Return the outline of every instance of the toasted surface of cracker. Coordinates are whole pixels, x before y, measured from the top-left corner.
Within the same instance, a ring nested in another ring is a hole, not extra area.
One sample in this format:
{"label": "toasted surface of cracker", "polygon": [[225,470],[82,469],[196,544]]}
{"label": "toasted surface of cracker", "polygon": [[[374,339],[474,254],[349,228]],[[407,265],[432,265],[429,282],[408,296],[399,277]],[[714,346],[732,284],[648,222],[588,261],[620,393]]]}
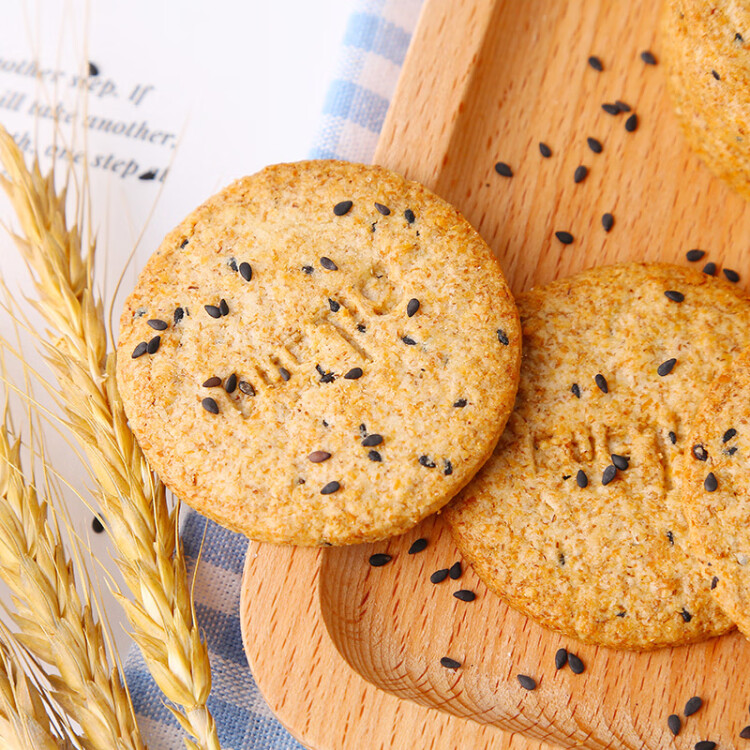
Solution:
{"label": "toasted surface of cracker", "polygon": [[[695,554],[705,563],[713,594],[719,604],[746,637],[750,636],[750,351],[746,350],[713,383],[705,400],[698,409],[685,450],[685,475],[684,504]],[[709,473],[715,477],[716,490],[710,491],[712,484],[706,482]]]}
{"label": "toasted surface of cracker", "polygon": [[707,385],[726,363],[750,342],[750,304],[727,283],[689,269],[666,265],[629,264],[595,269],[526,293],[518,299],[524,338],[524,351],[518,396],[512,416],[493,456],[446,512],[459,547],[491,589],[514,606],[546,626],[585,641],[621,648],[644,649],[691,642],[727,631],[732,625],[709,595],[710,578],[690,554],[687,524],[681,509],[681,468],[689,423]]}
{"label": "toasted surface of cracker", "polygon": [[[424,188],[382,168],[329,161],[277,165],[236,182],[206,202],[174,229],[146,265],[122,313],[117,376],[130,424],[151,464],[178,497],[219,523],[261,541],[307,545],[345,544],[379,539],[404,531],[442,506],[468,482],[493,449],[513,404],[520,359],[520,331],[516,308],[498,264],[485,243],[457,210]],[[167,321],[157,353],[131,358],[135,347],[155,334],[148,320]]]}

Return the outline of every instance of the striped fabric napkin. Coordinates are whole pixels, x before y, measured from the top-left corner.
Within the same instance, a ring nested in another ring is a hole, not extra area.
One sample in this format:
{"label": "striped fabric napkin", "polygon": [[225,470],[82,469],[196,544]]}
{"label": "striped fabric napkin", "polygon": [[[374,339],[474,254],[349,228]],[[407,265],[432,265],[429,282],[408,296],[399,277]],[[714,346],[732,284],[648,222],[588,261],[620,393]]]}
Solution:
{"label": "striped fabric napkin", "polygon": [[[188,510],[183,520],[182,538],[192,577],[201,544],[203,548],[195,586],[195,597],[198,620],[208,643],[214,686],[208,703],[216,721],[223,750],[295,750],[303,748],[278,722],[263,699],[248,667],[242,645],[239,614],[240,588],[247,540]],[[310,155],[314,158],[335,158],[368,163],[372,158],[378,137],[417,19],[422,0],[357,0],[344,36],[338,73],[332,83],[323,109],[322,121]],[[163,703],[162,695],[151,678],[139,652],[134,648],[126,659],[125,669],[140,727],[149,746],[154,750],[177,750],[184,747],[180,728]]]}

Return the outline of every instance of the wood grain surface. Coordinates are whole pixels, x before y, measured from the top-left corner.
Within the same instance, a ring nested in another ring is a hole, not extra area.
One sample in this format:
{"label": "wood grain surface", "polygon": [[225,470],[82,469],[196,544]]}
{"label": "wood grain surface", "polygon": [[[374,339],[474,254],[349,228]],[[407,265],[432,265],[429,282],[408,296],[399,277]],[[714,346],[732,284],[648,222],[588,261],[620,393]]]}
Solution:
{"label": "wood grain surface", "polygon": [[[749,722],[750,644],[736,633],[693,646],[636,654],[585,646],[542,629],[489,594],[469,569],[459,582],[429,583],[430,573],[459,559],[446,527],[436,516],[405,536],[375,545],[319,551],[286,549],[250,544],[243,591],[243,625],[249,662],[270,707],[297,738],[314,750],[361,748],[543,748],[539,740],[566,747],[654,749],[692,746],[700,740],[712,739],[720,749],[743,747],[739,732]],[[659,60],[658,27],[659,3],[649,0],[427,0],[381,135],[375,161],[423,182],[460,208],[494,249],[515,292],[595,265],[628,260],[660,260],[681,263],[691,247],[707,250],[706,259],[750,277],[750,206],[715,178],[686,147],[666,97],[663,65],[645,66],[639,52],[650,48]],[[675,741],[665,722],[695,694],[704,698],[703,709],[683,722],[683,732]],[[583,676],[554,669],[554,652],[562,645],[581,655],[587,667]],[[636,132],[625,131],[626,115],[609,116],[600,104],[624,100],[639,117]],[[520,673],[532,675],[540,685],[534,693],[522,690],[515,677]],[[366,563],[375,551],[393,554],[393,561],[381,569]],[[406,549],[420,535],[431,540],[427,551],[410,557]],[[477,591],[477,601],[464,604],[450,595],[458,587]],[[454,673],[438,666],[442,655],[458,659],[464,666]],[[493,170],[497,160],[510,164],[515,176],[504,179]],[[588,178],[576,185],[572,174],[581,163],[589,168]],[[615,227],[607,234],[600,223],[605,211],[615,215]],[[605,70],[596,73],[586,62],[590,54],[600,56]],[[557,230],[570,231],[575,241],[565,246],[554,237]],[[540,140],[551,146],[552,157],[544,160],[537,147]],[[603,143],[601,155],[588,149],[587,136]]]}

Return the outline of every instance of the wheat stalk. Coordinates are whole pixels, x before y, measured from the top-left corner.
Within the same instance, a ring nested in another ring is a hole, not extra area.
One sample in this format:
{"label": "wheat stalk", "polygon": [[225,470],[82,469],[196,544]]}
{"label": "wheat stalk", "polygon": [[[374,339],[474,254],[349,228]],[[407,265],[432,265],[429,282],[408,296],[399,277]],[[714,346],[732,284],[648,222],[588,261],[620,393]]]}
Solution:
{"label": "wheat stalk", "polygon": [[80,740],[67,726],[66,730],[72,735],[69,739],[63,739],[53,731],[50,718],[56,711],[45,691],[21,668],[15,654],[4,640],[0,639],[0,745],[7,750],[71,750],[82,747]]}
{"label": "wheat stalk", "polygon": [[205,704],[212,684],[207,649],[200,636],[186,573],[185,560],[177,538],[177,509],[169,511],[163,485],[151,470],[130,431],[116,386],[114,353],[107,353],[107,338],[101,302],[93,290],[94,244],[90,242],[84,257],[83,242],[76,225],[68,226],[66,216],[66,192],[55,190],[53,171],[43,177],[36,161],[30,171],[11,136],[0,127],[0,158],[10,178],[1,180],[21,225],[23,236],[13,236],[31,272],[38,297],[35,306],[58,335],[44,353],[57,378],[59,398],[64,407],[71,430],[84,448],[98,485],[99,499],[117,553],[116,562],[135,600],[119,597],[151,674],[169,702],[183,709],[169,708],[193,740],[185,739],[188,750],[220,750],[215,723]]}
{"label": "wheat stalk", "polygon": [[72,564],[65,554],[58,531],[47,519],[47,503],[39,498],[33,484],[26,481],[21,467],[19,442],[10,443],[5,421],[0,426],[0,576],[9,588],[16,609],[11,615],[20,632],[15,637],[34,657],[58,668],[59,676],[47,675],[57,703],[82,726],[85,750],[145,750],[135,723],[132,705],[116,667],[110,671],[104,633],[87,602],[82,602],[78,595]]}

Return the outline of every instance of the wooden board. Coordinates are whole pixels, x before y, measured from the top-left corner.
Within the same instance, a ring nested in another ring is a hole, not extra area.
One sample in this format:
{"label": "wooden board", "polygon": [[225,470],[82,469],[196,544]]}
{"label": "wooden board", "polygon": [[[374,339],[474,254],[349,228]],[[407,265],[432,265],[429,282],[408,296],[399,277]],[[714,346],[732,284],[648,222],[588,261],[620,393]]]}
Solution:
{"label": "wooden board", "polygon": [[[632,259],[683,262],[687,249],[707,249],[708,258],[750,277],[750,206],[718,181],[685,146],[665,93],[664,68],[643,65],[638,53],[649,48],[659,57],[657,30],[659,3],[649,0],[427,0],[374,160],[423,182],[459,207],[497,252],[514,292],[595,265]],[[588,647],[549,632],[503,605],[468,571],[460,585],[477,590],[478,600],[468,605],[451,598],[451,584],[430,585],[429,573],[458,559],[448,531],[435,517],[403,537],[375,545],[319,551],[281,549],[253,544],[247,561],[242,609],[248,657],[261,689],[281,721],[309,747],[321,750],[340,748],[541,748],[540,742],[498,732],[497,726],[566,747],[654,749],[673,746],[665,719],[698,693],[706,705],[686,722],[677,744],[688,748],[701,739],[713,739],[720,748],[741,747],[738,733],[748,722],[750,644],[736,634],[689,647],[637,654]],[[553,653],[562,645],[578,652],[588,667],[583,676],[554,672]],[[600,104],[618,99],[628,102],[640,118],[636,133],[625,132],[625,116],[606,115]],[[372,569],[366,562],[373,551],[387,551],[395,560],[384,568]],[[531,694],[519,689],[515,674],[535,675],[540,687]],[[427,552],[408,557],[408,545],[420,535],[431,539]],[[437,665],[445,654],[465,665],[455,674]],[[493,169],[499,159],[512,165],[514,178],[501,178]],[[579,163],[590,167],[588,179],[576,186],[572,175]],[[604,212],[615,214],[615,228],[607,235],[599,223]],[[555,230],[571,231],[576,241],[567,247],[554,239]],[[585,63],[591,53],[603,59],[605,71],[598,74]],[[585,143],[589,135],[604,143],[603,154],[593,154]],[[545,160],[539,154],[538,141],[549,143],[554,157]]]}

